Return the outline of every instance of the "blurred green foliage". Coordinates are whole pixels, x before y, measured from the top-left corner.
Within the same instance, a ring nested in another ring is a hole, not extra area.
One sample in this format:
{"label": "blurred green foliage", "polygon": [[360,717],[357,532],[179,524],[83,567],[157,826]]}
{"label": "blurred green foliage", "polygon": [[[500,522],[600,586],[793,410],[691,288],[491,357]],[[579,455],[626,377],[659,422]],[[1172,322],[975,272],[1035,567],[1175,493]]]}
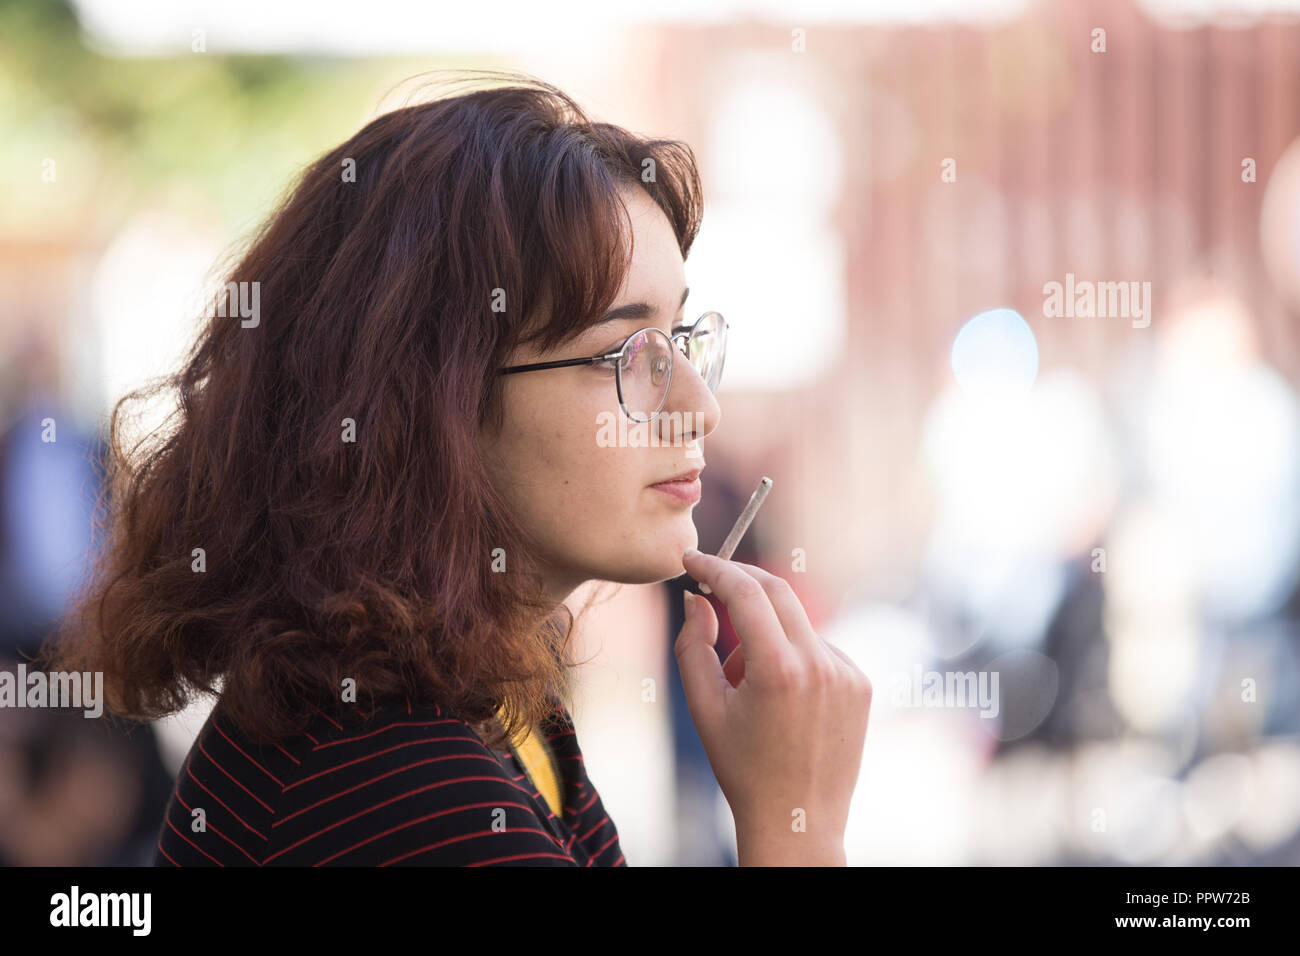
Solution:
{"label": "blurred green foliage", "polygon": [[[403,78],[452,63],[445,61],[222,54],[209,38],[206,52],[189,52],[191,36],[177,37],[178,56],[121,58],[92,48],[68,0],[0,0],[0,114],[5,143],[0,159],[4,201],[0,211],[0,230],[8,238],[108,234],[143,203],[163,204],[176,214],[200,216],[225,228],[247,231],[263,218],[303,166],[360,127],[379,108],[381,99]],[[47,158],[55,161],[55,183],[42,181]]]}

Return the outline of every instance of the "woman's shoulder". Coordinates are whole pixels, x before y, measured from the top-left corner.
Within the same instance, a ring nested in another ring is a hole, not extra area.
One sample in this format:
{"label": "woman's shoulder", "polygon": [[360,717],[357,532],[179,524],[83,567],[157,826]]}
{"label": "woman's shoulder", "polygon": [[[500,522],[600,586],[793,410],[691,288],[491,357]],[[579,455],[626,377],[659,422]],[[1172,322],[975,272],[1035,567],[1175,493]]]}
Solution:
{"label": "woman's shoulder", "polygon": [[[317,790],[316,781],[336,780],[369,774],[375,767],[387,767],[410,756],[436,751],[439,756],[489,756],[493,753],[478,725],[439,703],[406,698],[369,707],[341,702],[326,709],[311,707],[303,730],[273,744],[260,743],[240,732],[220,703],[214,707],[201,737],[222,739],[259,760],[265,760],[284,770],[276,775],[286,794]],[[435,761],[420,765],[433,767]]]}
{"label": "woman's shoulder", "polygon": [[[289,863],[321,862],[348,865],[475,865],[508,861],[577,865],[557,835],[538,818],[536,801],[508,765],[459,714],[439,705],[409,701],[368,714],[336,713],[322,716],[292,784],[286,787],[280,815],[276,823],[277,852]],[[334,836],[333,829],[347,829],[347,836]]]}
{"label": "woman's shoulder", "polygon": [[[439,704],[405,700],[372,709],[342,705],[315,712],[303,733],[279,744],[259,745],[238,732],[219,703],[214,707],[181,774],[159,847],[196,860],[195,851],[259,865],[439,865],[472,865],[509,857],[536,863],[574,864],[571,856],[548,828],[539,824],[534,801],[499,756],[461,715]],[[182,830],[193,802],[204,803],[212,836],[196,840]]]}

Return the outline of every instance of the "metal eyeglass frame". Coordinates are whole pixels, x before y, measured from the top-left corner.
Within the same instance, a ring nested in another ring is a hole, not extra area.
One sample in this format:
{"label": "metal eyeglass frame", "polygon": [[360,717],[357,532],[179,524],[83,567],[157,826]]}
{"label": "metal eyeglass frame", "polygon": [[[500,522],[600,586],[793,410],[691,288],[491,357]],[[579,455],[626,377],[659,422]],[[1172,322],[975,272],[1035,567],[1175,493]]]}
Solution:
{"label": "metal eyeglass frame", "polygon": [[[511,366],[499,369],[499,375],[592,364],[621,358],[634,337],[644,332],[655,332],[669,339],[670,353],[669,374],[663,397],[658,408],[646,420],[637,419],[627,408],[623,398],[622,379],[622,361],[615,366],[616,384],[620,406],[629,419],[638,423],[647,423],[653,421],[661,411],[670,391],[676,352],[681,352],[689,363],[689,343],[704,318],[710,315],[716,315],[723,340],[724,357],[726,344],[725,339],[728,327],[725,319],[719,311],[709,310],[699,316],[691,325],[670,335],[657,327],[646,327],[636,330],[627,337],[617,351],[588,357]],[[684,340],[686,349],[678,348],[678,340]]]}

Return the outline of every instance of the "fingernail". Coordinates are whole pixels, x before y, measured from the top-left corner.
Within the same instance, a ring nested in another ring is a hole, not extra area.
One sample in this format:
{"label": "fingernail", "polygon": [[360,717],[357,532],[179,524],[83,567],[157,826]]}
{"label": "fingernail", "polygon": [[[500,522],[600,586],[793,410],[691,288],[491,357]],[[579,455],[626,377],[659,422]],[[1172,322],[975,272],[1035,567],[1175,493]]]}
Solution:
{"label": "fingernail", "polygon": [[684,554],[684,558],[692,556],[699,553],[695,547],[690,547],[685,550]]}
{"label": "fingernail", "polygon": [[711,589],[707,583],[701,582],[699,586],[702,593],[706,594],[710,594],[712,593]]}
{"label": "fingernail", "polygon": [[694,613],[694,595],[689,591],[683,591],[685,620],[689,621]]}

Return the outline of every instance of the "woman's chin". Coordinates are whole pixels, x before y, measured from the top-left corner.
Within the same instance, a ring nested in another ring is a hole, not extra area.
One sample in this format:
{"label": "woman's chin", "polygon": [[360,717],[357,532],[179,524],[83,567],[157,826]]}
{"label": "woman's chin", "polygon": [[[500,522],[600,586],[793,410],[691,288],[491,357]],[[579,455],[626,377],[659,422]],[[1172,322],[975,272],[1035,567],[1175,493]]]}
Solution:
{"label": "woman's chin", "polygon": [[696,546],[693,540],[675,550],[671,548],[661,552],[656,552],[654,562],[639,562],[633,566],[622,567],[616,570],[611,569],[612,576],[605,576],[605,580],[613,580],[627,584],[648,584],[657,583],[673,579],[685,573],[682,561],[682,553],[689,547]]}
{"label": "woman's chin", "polygon": [[699,538],[690,514],[684,511],[679,519],[655,525],[653,534],[622,541],[617,554],[604,555],[605,560],[586,563],[592,572],[591,577],[628,584],[658,583],[676,578],[684,574],[683,555],[688,548],[699,547]]}

